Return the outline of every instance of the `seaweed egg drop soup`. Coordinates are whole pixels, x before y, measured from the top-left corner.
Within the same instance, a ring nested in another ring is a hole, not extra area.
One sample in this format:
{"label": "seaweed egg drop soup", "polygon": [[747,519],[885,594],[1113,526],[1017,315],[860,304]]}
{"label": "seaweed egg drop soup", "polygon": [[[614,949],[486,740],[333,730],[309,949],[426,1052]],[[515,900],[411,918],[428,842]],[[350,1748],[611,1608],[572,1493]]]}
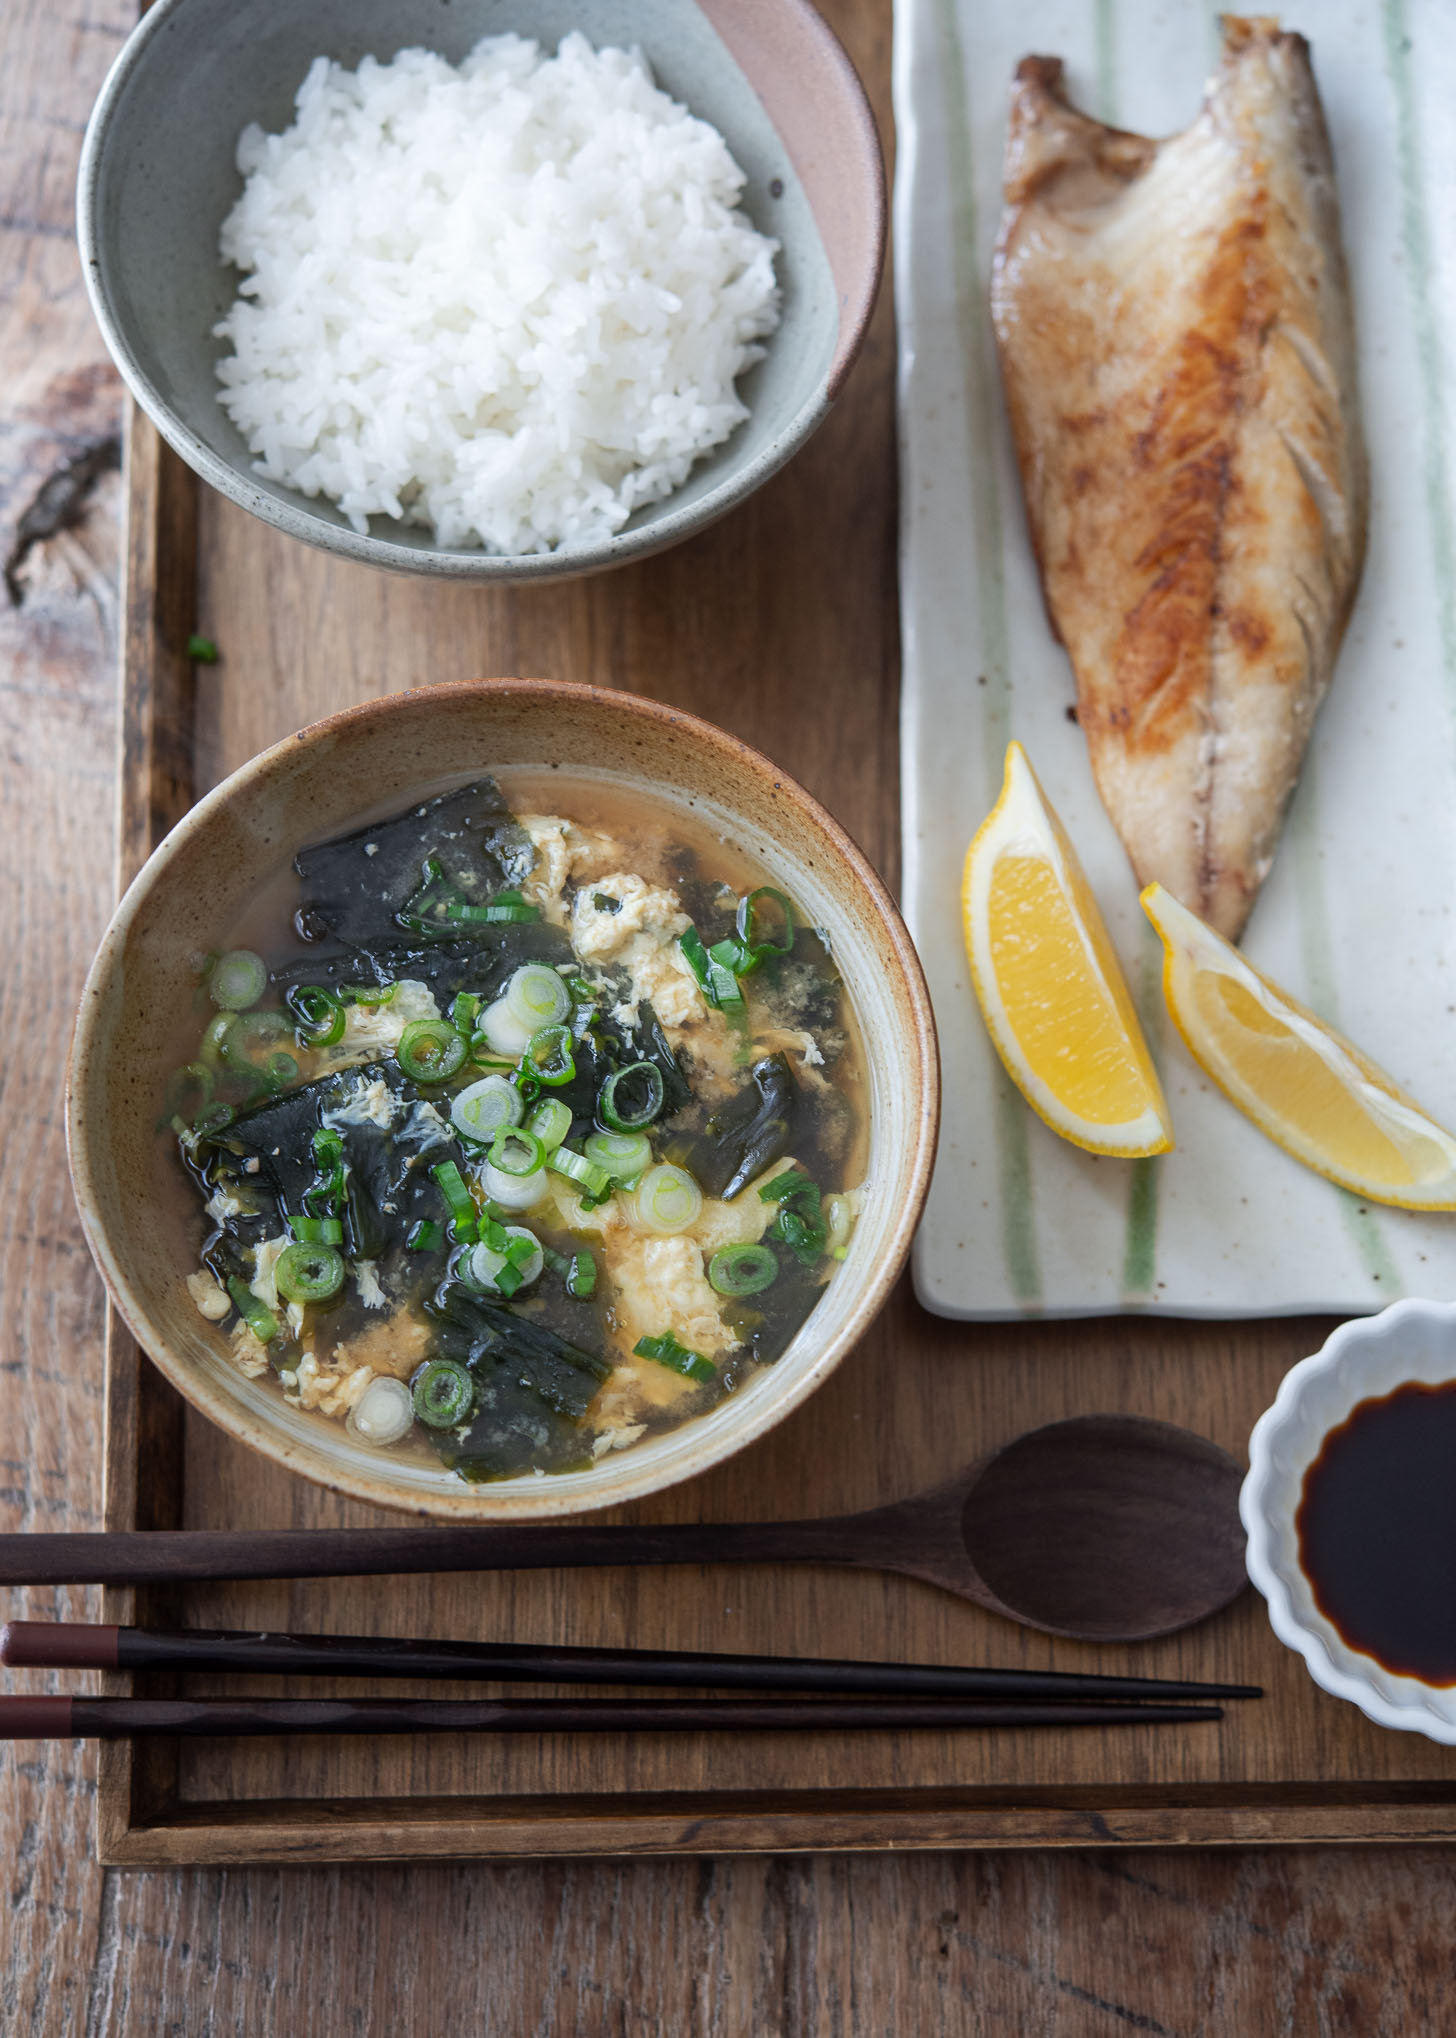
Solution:
{"label": "seaweed egg drop soup", "polygon": [[521,773],[476,781],[302,851],[199,968],[195,1006],[180,1028],[164,1118],[204,1212],[191,1297],[244,1375],[271,1375],[290,1404],[348,1424],[356,1441],[383,1450],[430,1450],[467,1481],[576,1469],[704,1412],[782,1354],[842,1260],[858,1209],[866,1143],[866,1076],[853,1019],[825,943],[793,902],[698,821],[608,782]]}

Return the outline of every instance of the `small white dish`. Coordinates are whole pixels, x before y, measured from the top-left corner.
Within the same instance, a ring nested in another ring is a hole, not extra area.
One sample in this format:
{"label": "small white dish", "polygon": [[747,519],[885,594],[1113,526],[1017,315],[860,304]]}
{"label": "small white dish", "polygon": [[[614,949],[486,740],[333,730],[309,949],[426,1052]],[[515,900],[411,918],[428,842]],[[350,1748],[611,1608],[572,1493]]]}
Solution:
{"label": "small white dish", "polygon": [[1265,1598],[1273,1630],[1286,1645],[1302,1654],[1312,1677],[1325,1690],[1356,1705],[1376,1724],[1423,1734],[1438,1742],[1456,1746],[1456,1687],[1439,1687],[1386,1670],[1374,1657],[1351,1648],[1320,1611],[1300,1564],[1295,1519],[1305,1475],[1329,1432],[1347,1419],[1358,1404],[1412,1382],[1436,1385],[1456,1379],[1456,1305],[1404,1299],[1379,1314],[1339,1325],[1319,1352],[1303,1360],[1285,1376],[1273,1405],[1259,1419],[1250,1437],[1250,1468],[1240,1493],[1240,1512],[1247,1536],[1247,1566],[1251,1580]]}

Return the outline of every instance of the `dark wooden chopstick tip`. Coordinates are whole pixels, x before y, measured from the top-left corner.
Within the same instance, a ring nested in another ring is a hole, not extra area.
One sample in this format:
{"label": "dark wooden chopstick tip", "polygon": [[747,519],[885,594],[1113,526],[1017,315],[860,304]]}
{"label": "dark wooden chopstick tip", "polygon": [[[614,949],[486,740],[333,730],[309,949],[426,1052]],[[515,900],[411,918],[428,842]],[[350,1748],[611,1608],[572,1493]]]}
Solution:
{"label": "dark wooden chopstick tip", "polygon": [[767,1690],[889,1696],[1073,1701],[1148,1700],[1205,1702],[1263,1696],[1258,1686],[1088,1673],[1054,1673],[958,1665],[527,1644],[423,1638],[193,1629],[174,1630],[17,1621],[0,1637],[0,1661],[31,1667],[170,1669],[313,1677],[362,1677],[574,1683],[700,1689]]}
{"label": "dark wooden chopstick tip", "polygon": [[119,1737],[132,1734],[204,1736],[367,1735],[443,1732],[574,1734],[798,1730],[813,1733],[1176,1724],[1221,1720],[1218,1707],[1117,1704],[1104,1705],[815,1699],[811,1700],[440,1700],[142,1699],[41,1697],[0,1697],[0,1739]]}

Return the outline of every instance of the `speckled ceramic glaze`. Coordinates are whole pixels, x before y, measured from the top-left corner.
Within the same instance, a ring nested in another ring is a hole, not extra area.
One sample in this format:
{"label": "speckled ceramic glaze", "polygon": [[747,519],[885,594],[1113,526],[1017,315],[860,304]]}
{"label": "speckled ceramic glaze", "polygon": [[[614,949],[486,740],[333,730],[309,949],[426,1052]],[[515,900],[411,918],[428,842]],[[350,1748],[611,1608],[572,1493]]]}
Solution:
{"label": "speckled ceramic glaze", "polygon": [[1353,1703],[1380,1725],[1421,1733],[1438,1742],[1456,1746],[1456,1688],[1434,1686],[1390,1671],[1373,1657],[1351,1647],[1319,1609],[1300,1563],[1295,1518],[1306,1474],[1330,1431],[1344,1422],[1361,1401],[1389,1394],[1406,1383],[1444,1384],[1456,1379],[1456,1304],[1404,1300],[1376,1315],[1340,1325],[1319,1352],[1300,1362],[1285,1376],[1274,1403],[1257,1422],[1250,1441],[1250,1469],[1240,1495],[1250,1577],[1266,1600],[1272,1626],[1281,1640],[1302,1655],[1313,1679],[1326,1690]]}
{"label": "speckled ceramic glaze", "polygon": [[[141,1345],[187,1398],[233,1436],[322,1484],[381,1504],[463,1519],[517,1519],[570,1512],[634,1498],[694,1474],[762,1435],[826,1379],[880,1307],[905,1259],[929,1180],[939,1109],[934,1028],[918,960],[890,897],[853,842],[807,794],[759,754],[708,724],[637,696],[543,681],[501,680],[457,684],[388,696],[317,724],[254,759],[201,801],[157,849],[120,904],[84,988],[69,1072],[67,1130],[73,1182],[89,1244],[120,1312]],[[196,983],[189,960],[231,926],[261,878],[298,849],[427,786],[514,764],[633,780],[693,812],[763,866],[827,932],[861,1025],[871,1084],[869,1194],[846,1257],[784,1356],[707,1415],[581,1472],[468,1487],[443,1468],[356,1445],[342,1425],[290,1408],[270,1382],[246,1379],[227,1357],[227,1338],[195,1312],[184,1283],[192,1265],[171,1227],[158,1222],[155,1186],[173,1161],[154,1125],[170,1064],[164,1016],[190,1003]]]}
{"label": "speckled ceramic glaze", "polygon": [[[506,10],[491,0],[156,0],[122,51],[94,107],[81,161],[76,215],[87,286],[107,346],[135,397],[182,459],[222,493],[295,537],[374,565],[464,578],[523,580],[594,572],[669,546],[717,519],[781,467],[824,418],[861,343],[879,280],[885,228],[884,173],[873,119],[853,67],[808,0],[517,0]],[[363,537],[331,505],[255,475],[247,446],[218,403],[215,364],[228,348],[210,335],[233,301],[239,278],[218,259],[219,228],[243,186],[234,158],[239,132],[252,120],[275,132],[291,124],[294,96],[312,60],[322,53],[350,67],[420,45],[459,62],[482,36],[511,29],[552,47],[577,28],[595,44],[641,46],[663,88],[720,129],[748,179],[743,203],[758,227],[779,240],[783,317],[764,358],[739,384],[752,416],[668,500],[640,510],[610,542],[542,555],[497,557],[476,549],[440,549],[426,530],[377,516]]]}

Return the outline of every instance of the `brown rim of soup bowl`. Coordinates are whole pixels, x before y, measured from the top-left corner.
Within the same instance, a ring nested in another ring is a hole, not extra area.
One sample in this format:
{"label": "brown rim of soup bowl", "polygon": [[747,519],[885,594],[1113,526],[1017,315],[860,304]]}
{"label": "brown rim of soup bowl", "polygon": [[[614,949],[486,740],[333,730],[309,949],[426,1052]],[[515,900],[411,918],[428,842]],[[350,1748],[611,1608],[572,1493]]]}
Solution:
{"label": "brown rim of soup bowl", "polygon": [[[931,1176],[938,1122],[939,1076],[934,1023],[920,963],[890,894],[851,838],[803,788],[745,743],[699,718],[641,696],[565,682],[507,679],[459,682],[383,696],[316,723],[259,754],[197,803],[157,849],[119,902],[83,988],[68,1071],[65,1124],[73,1185],[88,1244],[124,1324],[176,1389],[228,1434],[325,1487],[377,1505],[455,1520],[516,1520],[581,1512],[641,1497],[704,1471],[769,1431],[828,1377],[881,1308],[905,1261]],[[297,850],[437,783],[513,766],[642,779],[657,797],[728,827],[746,852],[791,888],[814,920],[828,928],[861,1029],[870,1083],[870,1194],[844,1260],[782,1358],[708,1413],[580,1471],[468,1485],[440,1465],[390,1457],[353,1441],[342,1423],[289,1407],[270,1379],[248,1380],[226,1355],[226,1337],[194,1310],[173,1231],[135,1186],[156,1180],[162,1151],[154,1126],[168,1061],[166,1017],[196,988],[188,958],[211,947],[256,891],[260,874]]]}

